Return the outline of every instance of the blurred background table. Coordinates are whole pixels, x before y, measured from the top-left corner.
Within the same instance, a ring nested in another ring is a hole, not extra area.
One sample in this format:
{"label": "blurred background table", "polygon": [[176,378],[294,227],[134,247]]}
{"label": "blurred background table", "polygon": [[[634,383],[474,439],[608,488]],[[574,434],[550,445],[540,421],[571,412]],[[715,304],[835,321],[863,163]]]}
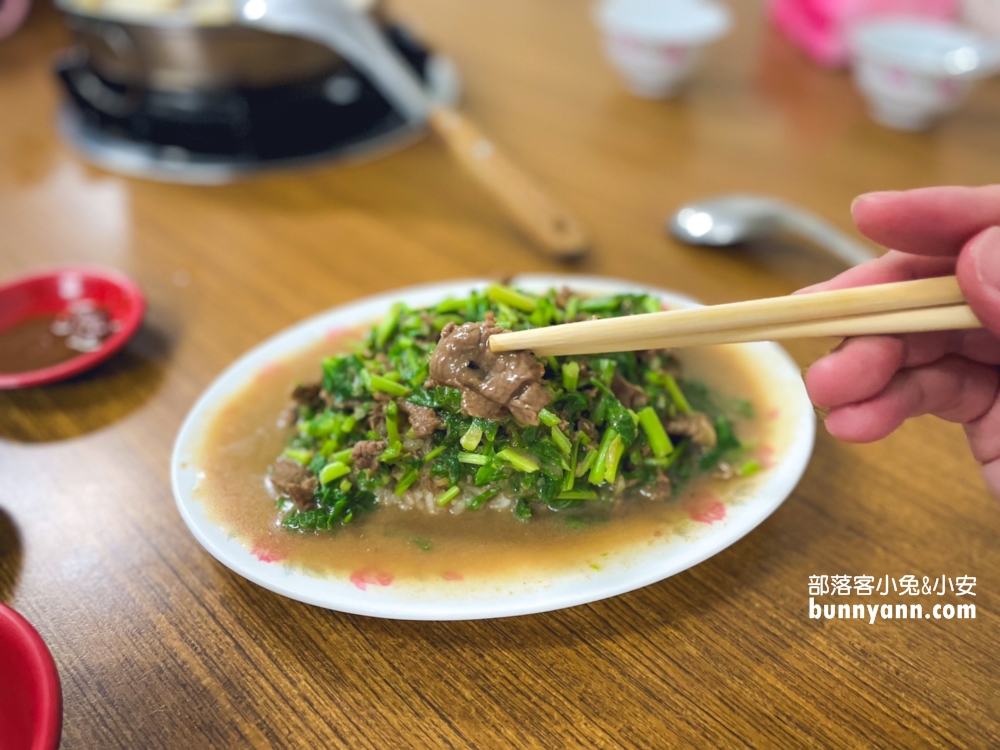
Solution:
{"label": "blurred background table", "polygon": [[[50,262],[85,261],[115,266],[133,275],[149,293],[146,327],[123,354],[86,376],[58,386],[0,394],[0,597],[31,618],[52,648],[64,683],[66,748],[359,747],[416,746],[730,746],[988,746],[1000,736],[998,601],[1000,506],[985,493],[959,427],[920,419],[871,447],[839,444],[820,430],[814,461],[795,495],[753,534],[696,569],[623,597],[552,614],[489,622],[423,623],[382,621],[328,612],[277,597],[231,574],[199,547],[175,511],[167,473],[171,445],[182,418],[209,381],[245,349],[304,316],[363,295],[431,280],[557,269],[532,251],[436,143],[426,141],[379,162],[278,174],[222,188],[192,188],[125,179],[86,167],[59,141],[53,122],[59,96],[51,71],[53,55],[69,41],[54,11],[37,6],[25,29],[0,45],[0,276]],[[715,252],[682,247],[665,237],[661,224],[673,207],[692,198],[737,190],[776,194],[826,216],[849,232],[851,198],[868,190],[996,182],[1000,160],[1000,81],[985,83],[957,116],[926,136],[892,133],[870,122],[847,75],[816,71],[764,23],[759,0],[732,0],[737,31],[710,51],[687,97],[654,103],[627,96],[602,58],[585,0],[397,1],[392,10],[456,59],[467,86],[463,107],[583,217],[595,236],[595,252],[574,270],[630,278],[680,290],[712,303],[786,293],[838,270],[784,246]],[[978,576],[977,621],[810,621],[806,610],[810,574]],[[788,347],[805,367],[828,344],[808,341]]]}

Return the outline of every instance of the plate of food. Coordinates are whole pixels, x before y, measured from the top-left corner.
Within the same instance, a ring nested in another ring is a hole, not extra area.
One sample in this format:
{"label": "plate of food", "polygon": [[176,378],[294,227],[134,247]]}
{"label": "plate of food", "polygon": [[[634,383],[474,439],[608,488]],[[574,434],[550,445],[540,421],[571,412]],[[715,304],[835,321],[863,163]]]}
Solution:
{"label": "plate of food", "polygon": [[232,571],[276,593],[314,605],[356,614],[400,619],[457,620],[530,614],[591,602],[649,585],[689,568],[733,544],[769,516],[793,490],[810,461],[816,422],[796,363],[774,343],[575,356],[537,357],[529,352],[491,353],[487,342],[496,332],[697,305],[688,297],[631,282],[575,275],[524,275],[503,284],[468,279],[408,288],[349,303],[300,322],[257,346],[224,371],[194,405],[178,434],[172,460],[172,484],[179,511],[198,542]]}

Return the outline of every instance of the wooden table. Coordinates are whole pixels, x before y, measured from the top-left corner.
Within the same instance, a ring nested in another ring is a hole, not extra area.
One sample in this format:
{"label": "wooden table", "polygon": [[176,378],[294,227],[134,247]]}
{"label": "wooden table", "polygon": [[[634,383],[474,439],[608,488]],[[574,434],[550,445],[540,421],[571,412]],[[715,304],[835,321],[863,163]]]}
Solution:
{"label": "wooden table", "polygon": [[[49,65],[67,38],[52,10],[37,7],[25,30],[0,45],[0,274],[9,275],[46,262],[87,261],[123,268],[142,284],[151,303],[146,326],[126,351],[89,375],[58,386],[0,394],[0,597],[31,618],[52,648],[64,683],[66,748],[156,748],[478,746],[989,746],[1000,739],[999,505],[985,493],[959,427],[921,418],[880,444],[849,447],[820,432],[811,468],[790,500],[752,535],[692,570],[623,597],[550,614],[488,622],[426,623],[382,621],[324,611],[272,595],[218,565],[189,534],[174,507],[167,470],[172,441],[184,415],[205,386],[242,351],[304,316],[370,293],[436,279],[558,269],[529,247],[432,141],[365,166],[325,167],[211,189],[154,184],[90,170],[59,140],[53,124],[58,97]],[[716,302],[789,292],[838,270],[787,246],[712,252],[681,247],[663,235],[663,218],[686,199],[735,190],[777,194],[819,212],[848,231],[851,197],[867,190],[996,181],[1000,162],[1000,83],[984,83],[959,114],[930,135],[895,134],[870,123],[847,75],[818,72],[764,24],[758,0],[734,0],[737,32],[710,50],[689,96],[674,102],[643,102],[624,93],[601,56],[585,0],[478,2],[401,0],[395,11],[456,59],[466,81],[465,109],[588,221],[597,249],[576,270],[658,283]],[[877,622],[808,619],[809,575],[977,576],[977,620]],[[804,366],[823,351],[824,341],[789,346]]]}

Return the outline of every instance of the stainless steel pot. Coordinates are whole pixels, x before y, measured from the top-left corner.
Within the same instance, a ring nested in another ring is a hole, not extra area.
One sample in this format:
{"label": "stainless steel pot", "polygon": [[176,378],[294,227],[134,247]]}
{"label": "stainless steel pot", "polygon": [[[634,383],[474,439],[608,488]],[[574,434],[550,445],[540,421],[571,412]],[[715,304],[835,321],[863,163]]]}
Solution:
{"label": "stainless steel pot", "polygon": [[[343,57],[328,46],[301,37],[268,32],[243,25],[205,25],[180,23],[170,18],[119,19],[83,12],[66,2],[59,4],[78,46],[87,57],[92,70],[107,82],[131,88],[175,92],[200,92],[240,88],[263,88],[298,81],[332,72],[343,64]],[[381,29],[386,25],[378,0],[369,11]]]}

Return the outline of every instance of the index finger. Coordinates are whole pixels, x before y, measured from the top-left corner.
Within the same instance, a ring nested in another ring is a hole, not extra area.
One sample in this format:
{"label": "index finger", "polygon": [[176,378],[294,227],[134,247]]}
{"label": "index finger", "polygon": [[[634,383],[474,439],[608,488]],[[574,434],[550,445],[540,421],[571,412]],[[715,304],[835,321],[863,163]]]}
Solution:
{"label": "index finger", "polygon": [[934,187],[898,192],[877,192],[859,196],[852,206],[852,215],[859,230],[866,236],[883,246],[911,254],[930,256],[957,256],[967,242],[988,227],[1000,225],[1000,184],[980,187]]}
{"label": "index finger", "polygon": [[956,258],[950,257],[931,257],[911,255],[892,250],[881,257],[850,269],[827,281],[798,290],[795,294],[825,291],[911,280],[955,274]]}

